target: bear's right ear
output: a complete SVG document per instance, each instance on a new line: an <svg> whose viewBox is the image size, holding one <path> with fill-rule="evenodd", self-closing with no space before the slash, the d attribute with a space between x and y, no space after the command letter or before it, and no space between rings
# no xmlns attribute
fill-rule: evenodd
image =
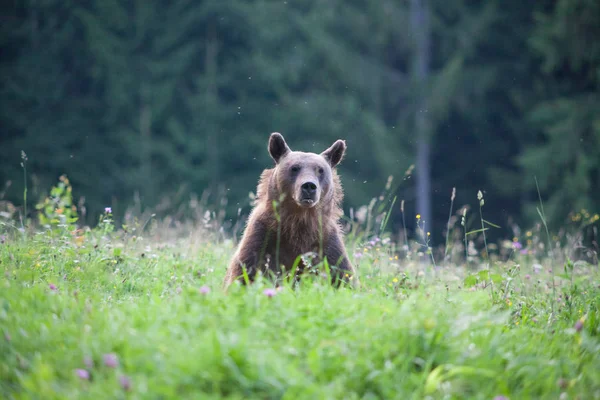
<svg viewBox="0 0 600 400"><path fill-rule="evenodd" d="M268 150L275 163L278 163L281 158L291 151L283 137L280 133L275 132L270 135L268 146Z"/></svg>

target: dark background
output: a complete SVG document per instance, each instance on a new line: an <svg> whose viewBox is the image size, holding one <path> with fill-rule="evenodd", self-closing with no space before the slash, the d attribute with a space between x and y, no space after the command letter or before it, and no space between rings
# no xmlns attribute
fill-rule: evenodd
<svg viewBox="0 0 600 400"><path fill-rule="evenodd" d="M247 213L260 171L273 164L265 148L270 132L282 132L292 149L320 152L338 138L347 139L348 153L340 168L346 195L345 211L366 204L384 190L389 175L395 176L391 189L397 196L390 227L400 229L399 201L404 200L409 227L414 227L414 214L420 213L437 241L442 241L453 187L457 187L455 209L469 203L478 212L477 191L483 191L485 218L503 227L494 234L512 236L510 221L525 225L539 221L536 176L547 216L553 228L567 222L571 211L600 210L600 2L596 0L476 0L290 0L286 1L196 0L21 0L1 2L0 47L0 200L23 204L22 150L26 152L30 210L64 172L71 179L75 200L85 205L85 222L94 223L106 206L112 206L117 218L134 202L164 215L179 209L195 194L225 210L232 219Z"/></svg>

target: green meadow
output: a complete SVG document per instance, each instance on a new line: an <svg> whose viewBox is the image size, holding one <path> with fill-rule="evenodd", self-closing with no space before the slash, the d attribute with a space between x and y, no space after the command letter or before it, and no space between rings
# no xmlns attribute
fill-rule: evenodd
<svg viewBox="0 0 600 400"><path fill-rule="evenodd" d="M560 399L600 399L600 285L598 265L568 259L566 246L544 251L545 229L539 227L510 242L486 243L482 251L461 248L462 240L449 241L438 260L425 241L397 243L396 237L374 229L376 216L348 226L348 248L359 275L360 287L332 289L322 271L305 277L298 283L286 282L277 289L265 278L248 287L234 285L226 294L222 288L223 276L236 242L222 231L216 214L207 212L186 221L151 216L116 225L108 209L95 227L78 227L67 181L38 212L41 217L22 228L19 218L3 213L0 241L0 397L7 399ZM466 239L474 241L487 231L474 232ZM461 233L460 218L450 230Z"/></svg>

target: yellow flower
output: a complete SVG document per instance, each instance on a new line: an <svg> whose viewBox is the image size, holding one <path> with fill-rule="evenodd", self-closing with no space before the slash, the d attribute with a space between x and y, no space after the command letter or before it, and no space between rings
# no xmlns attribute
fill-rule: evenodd
<svg viewBox="0 0 600 400"><path fill-rule="evenodd" d="M436 325L436 321L430 318L429 318L424 321L424 326L425 330L429 330L433 329Z"/></svg>
<svg viewBox="0 0 600 400"><path fill-rule="evenodd" d="M397 283L398 281L398 279L397 278L393 278L392 282Z"/></svg>
<svg viewBox="0 0 600 400"><path fill-rule="evenodd" d="M420 214L417 214L416 217L417 220L420 220L421 216Z"/></svg>

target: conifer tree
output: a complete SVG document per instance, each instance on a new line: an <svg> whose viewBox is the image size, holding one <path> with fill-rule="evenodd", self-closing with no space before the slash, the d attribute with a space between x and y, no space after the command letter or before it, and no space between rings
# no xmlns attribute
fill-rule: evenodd
<svg viewBox="0 0 600 400"><path fill-rule="evenodd" d="M600 209L600 116L600 44L600 3L593 0L559 0L546 11L540 11L536 16L535 29L529 43L533 53L539 57L541 67L536 82L536 102L528 113L528 120L532 128L530 134L533 138L519 159L532 194L529 206L529 216L537 217L536 206L539 206L534 180L536 176L545 202L544 207L550 223L561 225L570 212L585 209L590 212Z"/></svg>

